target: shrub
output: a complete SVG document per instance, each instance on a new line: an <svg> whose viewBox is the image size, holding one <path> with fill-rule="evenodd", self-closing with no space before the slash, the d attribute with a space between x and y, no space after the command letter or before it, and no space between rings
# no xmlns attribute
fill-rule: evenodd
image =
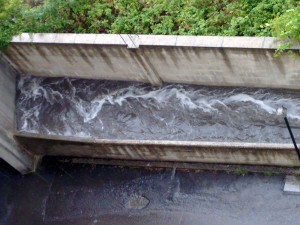
<svg viewBox="0 0 300 225"><path fill-rule="evenodd" d="M0 0L0 49L4 49L8 45L10 41L13 36L18 34L21 33L23 25L23 14L25 9L25 5L23 4L22 0Z"/></svg>
<svg viewBox="0 0 300 225"><path fill-rule="evenodd" d="M274 20L272 24L273 31L273 35L279 38L279 40L283 41L283 43L278 46L277 53L279 55L285 50L290 47L294 44L296 43L300 43L300 3L297 7L287 10L284 14L280 16L275 19Z"/></svg>
<svg viewBox="0 0 300 225"><path fill-rule="evenodd" d="M21 32L38 33L36 32L47 33L53 32L64 33L124 33L147 34L204 35L247 36L277 36L282 40L288 39L291 41L280 46L281 49L285 49L295 42L299 42L300 10L296 0L182 0L44 0L26 0L30 3L30 7L25 4L22 4L22 0L0 0L0 47L3 48L7 45L12 36Z"/></svg>
<svg viewBox="0 0 300 225"><path fill-rule="evenodd" d="M42 4L32 8L25 14L26 25L24 30L28 32L50 32L113 33L161 34L171 34L212 35L255 36L272 36L270 24L273 19L281 15L288 9L296 5L295 1L289 0L245 0L204 0L200 1L194 0L47 0Z"/></svg>

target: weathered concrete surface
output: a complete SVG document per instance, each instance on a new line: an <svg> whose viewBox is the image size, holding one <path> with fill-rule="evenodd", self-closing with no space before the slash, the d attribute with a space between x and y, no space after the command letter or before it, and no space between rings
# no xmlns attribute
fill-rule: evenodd
<svg viewBox="0 0 300 225"><path fill-rule="evenodd" d="M234 164L266 165L275 166L281 166L300 167L300 162L292 144L264 144L228 142L212 142L180 141L163 141L123 140L113 140L89 139L69 137L40 135L21 133L17 133L16 138L23 147L29 151L37 155L65 156L112 159L137 160L160 161L187 162L217 163Z"/></svg>
<svg viewBox="0 0 300 225"><path fill-rule="evenodd" d="M87 34L35 34L31 35L23 34L14 38L5 54L7 58L15 68L24 73L39 76L65 76L85 78L148 82L158 85L164 82L187 83L207 85L261 87L300 89L300 56L298 55L294 58L284 55L279 58L273 57L277 44L274 38L244 37L191 36L137 35Z"/></svg>
<svg viewBox="0 0 300 225"><path fill-rule="evenodd" d="M26 173L31 171L35 168L35 164L36 160L32 155L20 149L17 145L13 138L15 126L15 81L16 73L8 64L2 57L0 53L0 157L9 163L9 164L22 173Z"/></svg>
<svg viewBox="0 0 300 225"><path fill-rule="evenodd" d="M147 82L158 85L164 82L187 83L220 86L268 87L277 88L300 89L300 56L296 55L294 59L285 55L279 58L272 57L277 44L270 38L226 37L165 36L147 35L61 34L35 34L31 36L26 33L14 38L4 56L19 72L39 76L55 77L62 76L85 78ZM185 143L181 142L165 143L152 141L148 142L143 142L106 143L101 140L89 141L56 137L50 141L45 137L33 139L24 137L17 137L26 149L38 155L60 155L105 158L139 160L185 161L190 162L254 164L261 165L300 166L292 145L261 145L256 147L248 144L204 143ZM10 118L10 126L14 119Z"/></svg>
<svg viewBox="0 0 300 225"><path fill-rule="evenodd" d="M155 170L150 170L127 168L118 168L102 166L54 163L50 163L45 161L36 173L24 176L9 173L0 166L0 225L31 225L35 224L56 225L162 225L242 225L299 225L300 216L299 212L300 204L300 195L288 195L283 193L284 175L264 176L260 174L251 174L240 176L230 173L183 171L173 169ZM146 208L139 210L127 208L127 204L135 195L144 195L150 202Z"/></svg>
<svg viewBox="0 0 300 225"><path fill-rule="evenodd" d="M287 175L285 180L284 191L288 193L296 194L300 194L300 178L299 176L291 175Z"/></svg>

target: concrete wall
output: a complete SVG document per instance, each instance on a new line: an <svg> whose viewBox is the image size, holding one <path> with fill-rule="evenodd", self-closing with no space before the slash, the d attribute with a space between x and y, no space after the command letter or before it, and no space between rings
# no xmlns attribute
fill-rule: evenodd
<svg viewBox="0 0 300 225"><path fill-rule="evenodd" d="M300 89L300 56L298 55L294 58L284 55L279 58L273 57L277 44L274 38L240 37L177 36L151 35L70 34L36 34L32 35L22 34L21 36L15 37L5 55L12 65L21 72L38 76L64 76L99 79L124 80L147 82L158 85L164 82L189 83L206 85L229 86L266 87L294 89Z"/></svg>
<svg viewBox="0 0 300 225"><path fill-rule="evenodd" d="M16 72L13 70L3 58L0 53L0 157L9 163L9 164L22 173L26 173L34 170L35 166L36 158L31 155L30 153L26 152L19 147L14 140L13 135L14 135L15 121L15 83Z"/></svg>
<svg viewBox="0 0 300 225"><path fill-rule="evenodd" d="M191 162L212 163L240 164L299 167L300 163L292 144L267 144L224 142L207 142L185 141L173 141L127 140L112 140L90 139L85 139L57 136L51 136L19 133L16 137L23 146L37 155L68 156L76 157L93 158L131 160L163 161L168 162L183 162L187 163Z"/></svg>
<svg viewBox="0 0 300 225"><path fill-rule="evenodd" d="M272 57L277 45L273 38L225 37L133 35L74 34L24 34L14 38L4 56L19 72L39 76L55 77L63 76L84 78L149 82L156 85L166 82L187 83L220 86L233 86L266 87L293 89L300 89L300 55L293 58L285 55L279 58ZM24 148L37 155L62 155L84 157L94 157L114 159L175 161L195 162L292 166L300 166L299 161L292 145L259 145L243 143L213 143L141 141L141 142L127 141L81 140L74 138L41 136L32 134L18 134L18 140ZM15 75L2 60L0 79L1 79L0 94L1 113L0 118L1 156L21 171L27 171L34 166L34 158L19 149L14 143L12 138L14 107L14 83Z"/></svg>

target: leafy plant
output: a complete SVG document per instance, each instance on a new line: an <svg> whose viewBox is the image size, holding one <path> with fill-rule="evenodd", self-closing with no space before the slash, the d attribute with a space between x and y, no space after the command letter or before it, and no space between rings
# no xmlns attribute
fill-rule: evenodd
<svg viewBox="0 0 300 225"><path fill-rule="evenodd" d="M296 42L299 42L300 14L300 7L297 0L187 0L43 0L25 0L31 5L23 4L23 0L0 0L0 48L6 47L13 35L23 32L36 33L124 33L147 34L200 35L250 36L277 36L281 40L286 40L283 44L279 46L278 52L282 52Z"/></svg>
<svg viewBox="0 0 300 225"><path fill-rule="evenodd" d="M296 3L292 0L204 0L200 1L194 0L92 0L47 0L42 4L32 8L23 16L26 22L25 31L30 32L58 32L105 33L126 33L149 34L214 35L253 36L272 36L271 25L272 20L280 16L288 9L295 7Z"/></svg>
<svg viewBox="0 0 300 225"><path fill-rule="evenodd" d="M263 174L264 176L268 176L268 177L273 175L272 171L264 171Z"/></svg>
<svg viewBox="0 0 300 225"><path fill-rule="evenodd" d="M237 175L244 176L248 174L248 170L244 168L238 168L234 170L234 173Z"/></svg>
<svg viewBox="0 0 300 225"><path fill-rule="evenodd" d="M272 24L273 31L273 35L277 37L278 37L279 40L283 41L283 43L279 45L277 51L277 55L279 55L284 51L289 48L296 43L300 43L300 4L295 8L293 8L288 10L282 15L275 19L274 20Z"/></svg>
<svg viewBox="0 0 300 225"><path fill-rule="evenodd" d="M22 0L0 0L0 49L2 49L6 48L9 43L14 35L21 33L23 24L23 14L25 9L25 5L24 5Z"/></svg>

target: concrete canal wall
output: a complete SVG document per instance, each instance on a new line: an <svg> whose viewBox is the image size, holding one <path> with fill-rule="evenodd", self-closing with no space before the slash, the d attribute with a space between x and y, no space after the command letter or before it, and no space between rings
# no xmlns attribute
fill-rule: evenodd
<svg viewBox="0 0 300 225"><path fill-rule="evenodd" d="M278 58L273 57L277 44L274 38L242 37L167 36L161 35L122 35L100 34L28 34L24 33L14 38L9 47L1 58L0 65L0 156L22 173L34 170L38 156L49 155L57 155L114 159L137 160L177 161L186 162L221 163L290 166L300 166L297 156L292 145L269 144L233 143L149 141L83 140L77 138L55 137L17 133L18 147L13 137L16 133L14 125L15 93L15 79L17 72L36 76L57 77L63 76L81 78L148 82L154 85L159 85L165 82L220 86L238 86L291 89L300 90L300 56L296 54L294 58L284 55ZM296 47L291 50L299 49Z"/></svg>
<svg viewBox="0 0 300 225"><path fill-rule="evenodd" d="M53 77L64 76L81 78L136 81L149 82L155 85L159 85L164 82L184 83L219 86L239 86L296 89L300 89L300 56L296 54L294 58L284 55L278 58L273 57L277 44L275 38L260 37L183 36L149 35L88 34L23 34L14 38L10 46L5 53L6 57L18 71L31 75Z"/></svg>
<svg viewBox="0 0 300 225"><path fill-rule="evenodd" d="M37 159L36 157L20 148L14 139L15 127L15 95L16 91L15 86L16 71L12 69L9 65L3 58L0 53L0 157L6 161L16 169L22 173L26 173L34 170Z"/></svg>
<svg viewBox="0 0 300 225"><path fill-rule="evenodd" d="M69 156L75 157L94 158L110 159L154 161L173 162L191 162L233 164L262 165L277 166L284 166L293 167L300 166L300 162L294 149L292 144L278 144L223 142L176 141L146 140L118 140L96 139L89 139L59 136L51 136L35 134L18 133L16 137L21 145L36 155Z"/></svg>

